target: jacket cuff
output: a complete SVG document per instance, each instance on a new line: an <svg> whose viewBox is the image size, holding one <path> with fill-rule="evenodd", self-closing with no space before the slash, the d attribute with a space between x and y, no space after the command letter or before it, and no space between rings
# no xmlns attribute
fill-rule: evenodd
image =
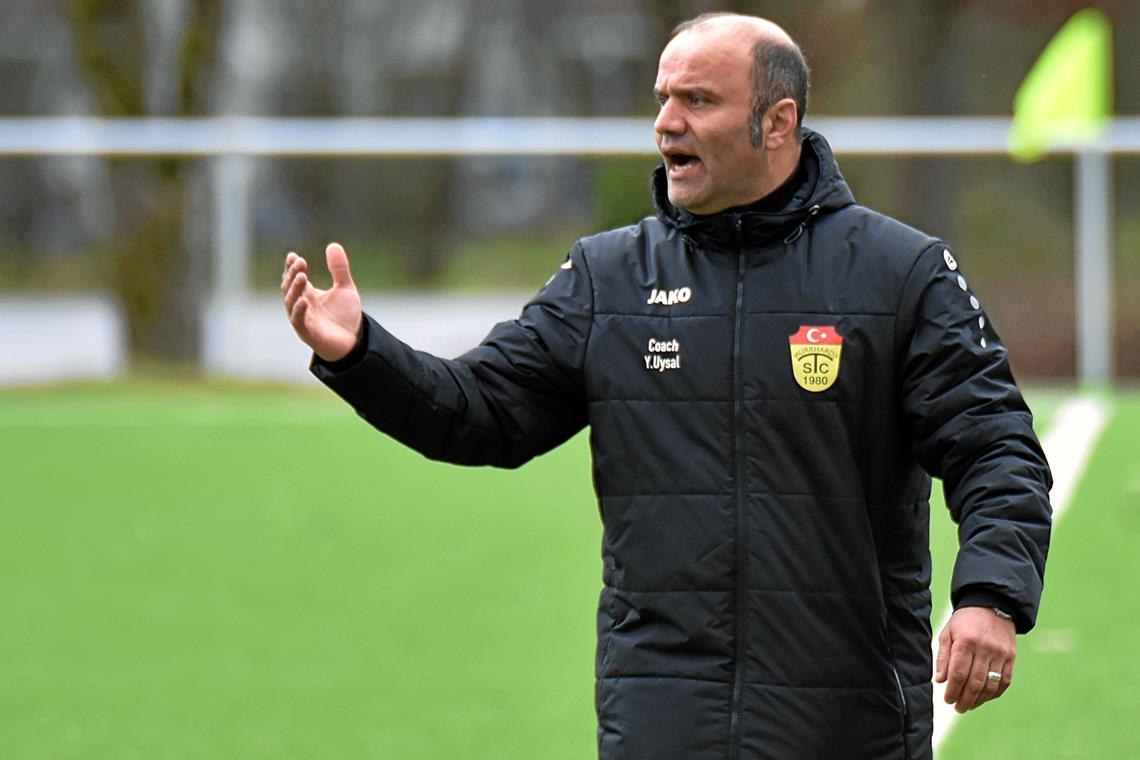
<svg viewBox="0 0 1140 760"><path fill-rule="evenodd" d="M1008 597L983 587L973 586L964 588L958 596L954 606L955 610L967 607L974 607L997 608L1012 615L1018 633L1026 632L1030 627L1023 618L1017 605L1012 602Z"/></svg>

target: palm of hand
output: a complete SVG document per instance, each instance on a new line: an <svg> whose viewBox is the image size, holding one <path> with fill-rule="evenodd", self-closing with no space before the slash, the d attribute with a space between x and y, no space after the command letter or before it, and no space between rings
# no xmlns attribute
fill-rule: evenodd
<svg viewBox="0 0 1140 760"><path fill-rule="evenodd" d="M360 328L362 306L360 296L352 283L346 285L334 284L332 288L325 290L312 288L312 307L307 310L304 316L303 328L311 339L310 344L318 355L326 359L341 358L352 350L357 341Z"/></svg>

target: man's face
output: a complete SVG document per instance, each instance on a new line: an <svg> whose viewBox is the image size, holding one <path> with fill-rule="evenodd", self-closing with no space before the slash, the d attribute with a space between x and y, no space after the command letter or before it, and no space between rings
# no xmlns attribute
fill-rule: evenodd
<svg viewBox="0 0 1140 760"><path fill-rule="evenodd" d="M708 214L755 201L761 197L766 168L764 150L752 146L750 131L751 109L754 95L751 71L751 42L746 35L727 33L721 30L684 31L667 45L661 56L654 92L661 108L654 126L657 145L665 163L669 199L674 205L699 214Z"/></svg>

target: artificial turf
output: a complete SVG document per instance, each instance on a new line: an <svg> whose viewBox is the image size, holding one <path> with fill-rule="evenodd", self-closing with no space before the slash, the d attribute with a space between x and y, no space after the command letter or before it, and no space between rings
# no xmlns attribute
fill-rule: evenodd
<svg viewBox="0 0 1140 760"><path fill-rule="evenodd" d="M322 395L87 393L0 397L0 426L6 482L0 552L0 758L382 757L387 758L582 758L593 752L592 647L599 533L583 440L530 465L524 474L437 466L372 432L344 406Z"/></svg>
<svg viewBox="0 0 1140 760"><path fill-rule="evenodd" d="M1055 528L1046 575L1046 585L1036 630L1020 640L1013 687L1002 699L964 716L953 730L937 760L1037 760L1057 758L1140 758L1140 660L1135 641L1140 625L1140 605L1135 583L1140 579L1140 411L1140 395L1117 396L1111 418L1068 509Z"/></svg>
<svg viewBox="0 0 1140 760"><path fill-rule="evenodd" d="M334 398L304 391L133 386L0 393L0 460L4 473L0 577L0 758L300 758L323 757L566 759L594 756L593 685L594 606L600 585L599 527L584 436L512 473L432 464L375 433ZM1068 744L1047 739L1050 730L1091 741L1140 711L1126 684L1104 693L1109 674L1137 673L1128 640L1138 618L1126 598L1137 567L1135 547L1140 518L1133 505L1140 476L1131 458L1140 424L1140 402L1123 403L1107 439L1124 448L1097 460L1056 541L1041 634L1028 638L1010 697L961 721L940 759L1018 755L1007 746L1031 732L1039 742L1033 757L1124 757L1122 753L1058 754ZM935 557L946 557L946 530L936 518ZM1073 656L1093 647L1094 662L1078 666Z"/></svg>

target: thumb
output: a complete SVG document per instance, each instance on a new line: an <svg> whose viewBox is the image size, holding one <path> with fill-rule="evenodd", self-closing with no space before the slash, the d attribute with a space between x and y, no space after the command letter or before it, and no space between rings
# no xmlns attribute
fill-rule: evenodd
<svg viewBox="0 0 1140 760"><path fill-rule="evenodd" d="M355 288L350 272L348 258L344 249L339 243L330 243L326 249L326 261L328 269L332 277L334 287L344 287Z"/></svg>
<svg viewBox="0 0 1140 760"><path fill-rule="evenodd" d="M947 671L952 645L952 639L949 630L949 624L941 632L939 636L939 647L935 671L935 681L941 683L945 681L947 676Z"/></svg>

